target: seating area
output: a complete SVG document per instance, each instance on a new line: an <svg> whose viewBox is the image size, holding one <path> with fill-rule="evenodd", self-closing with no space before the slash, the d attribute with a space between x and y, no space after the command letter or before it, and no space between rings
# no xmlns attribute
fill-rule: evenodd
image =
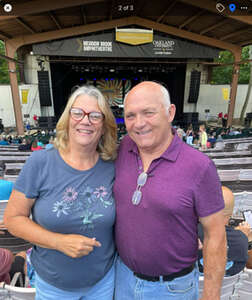
<svg viewBox="0 0 252 300"><path fill-rule="evenodd" d="M18 151L17 146L0 146L0 161L4 161L6 165L6 174L4 178L13 182L15 182L19 172L21 169L25 161L29 156L32 152L22 152ZM0 247L5 248L11 250L15 254L21 251L27 250L31 247L30 243L22 239L16 237L12 235L6 230L4 230L4 234L0 234ZM4 210L9 200L0 200L0 221L3 221Z"/></svg>
<svg viewBox="0 0 252 300"><path fill-rule="evenodd" d="M216 166L220 179L223 184L231 189L235 194L245 192L252 192L252 138L250 137L248 138L226 139L221 142L216 143L216 147L203 152L207 155L212 159Z"/></svg>
<svg viewBox="0 0 252 300"><path fill-rule="evenodd" d="M250 269L245 268L242 272L233 276L228 277L224 277L222 285L221 294L221 300L249 300L251 299L252 291L252 270ZM199 296L201 297L203 290L204 281L204 277L200 275L199 282Z"/></svg>
<svg viewBox="0 0 252 300"><path fill-rule="evenodd" d="M5 284L4 282L0 282L0 299L4 299L23 300L34 300L35 298L36 289L35 288L27 287L27 283L28 281L25 283L22 282L22 277L20 272L16 273L15 273L12 279L10 284ZM19 279L20 287L16 286L16 284Z"/></svg>

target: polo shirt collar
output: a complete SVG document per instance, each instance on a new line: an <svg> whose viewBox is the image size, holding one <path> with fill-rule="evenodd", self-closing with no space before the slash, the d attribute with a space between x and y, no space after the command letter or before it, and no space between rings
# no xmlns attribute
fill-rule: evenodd
<svg viewBox="0 0 252 300"><path fill-rule="evenodd" d="M183 141L179 138L175 129L173 127L172 130L173 138L171 143L167 149L165 151L160 157L161 158L163 158L167 160L175 162L181 150L182 144L183 146ZM138 155L139 155L139 151L135 142L130 138L129 152L132 152Z"/></svg>

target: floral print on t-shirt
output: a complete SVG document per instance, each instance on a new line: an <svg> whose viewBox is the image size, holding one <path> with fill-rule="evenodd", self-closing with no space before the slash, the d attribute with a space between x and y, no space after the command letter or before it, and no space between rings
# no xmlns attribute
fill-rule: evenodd
<svg viewBox="0 0 252 300"><path fill-rule="evenodd" d="M57 218L59 218L65 215L66 216L71 214L76 213L80 216L81 222L82 230L87 230L94 229L94 220L102 217L104 208L106 209L114 203L108 192L108 188L104 186L95 187L95 188L86 185L83 189L77 192L74 187L67 187L63 193L62 200L54 202L52 212L56 214Z"/></svg>

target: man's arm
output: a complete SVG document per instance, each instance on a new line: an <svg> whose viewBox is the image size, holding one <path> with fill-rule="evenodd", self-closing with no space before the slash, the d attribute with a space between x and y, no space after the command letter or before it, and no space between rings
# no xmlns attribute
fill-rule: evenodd
<svg viewBox="0 0 252 300"><path fill-rule="evenodd" d="M225 273L226 259L227 250L226 239L226 233L224 223L223 212L221 211L206 217L200 218L200 221L203 227L204 235L203 249L204 271L204 287L203 294L201 300L220 300L220 291L223 277Z"/></svg>

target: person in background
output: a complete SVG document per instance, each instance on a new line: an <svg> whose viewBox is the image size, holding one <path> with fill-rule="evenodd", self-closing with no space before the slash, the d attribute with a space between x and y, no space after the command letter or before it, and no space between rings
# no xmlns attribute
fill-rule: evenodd
<svg viewBox="0 0 252 300"><path fill-rule="evenodd" d="M179 127L181 126L178 125L176 130L177 132L177 134L182 141L184 137L186 135L183 129Z"/></svg>
<svg viewBox="0 0 252 300"><path fill-rule="evenodd" d="M229 114L225 113L222 119L222 127L226 128L227 126L228 115Z"/></svg>
<svg viewBox="0 0 252 300"><path fill-rule="evenodd" d="M228 187L222 186L223 197L225 203L225 207L223 211L227 242L227 260L226 267L225 276L231 276L237 274L243 270L245 266L248 259L248 238L250 231L250 225L246 222L242 222L236 227L229 226L229 221L233 213L234 205L234 196L232 192ZM199 240L203 243L204 237L203 230L201 224L199 224L198 229ZM202 251L200 250L198 259L200 272L203 272L203 266Z"/></svg>
<svg viewBox="0 0 252 300"><path fill-rule="evenodd" d="M43 149L39 144L38 146L38 142L36 139L32 142L31 149L33 151L42 150Z"/></svg>
<svg viewBox="0 0 252 300"><path fill-rule="evenodd" d="M22 143L18 146L18 150L21 151L30 151L31 149L32 143L30 139L29 138L25 139L25 137L22 141Z"/></svg>
<svg viewBox="0 0 252 300"><path fill-rule="evenodd" d="M226 262L226 237L222 211L224 204L221 188L221 184L214 163L208 157L192 147L181 141L171 124L175 115L175 105L171 104L169 93L162 85L150 81L146 81L134 86L126 96L124 102L125 122L128 134L121 142L116 163L116 174L114 188L117 215L115 228L117 249L119 254L116 270L115 300L134 300L138 299L147 300L198 300L198 271L197 267L198 245L198 237L197 230L198 220L202 224L205 236L203 255L205 262L205 285L202 300L220 300L220 290Z"/></svg>
<svg viewBox="0 0 252 300"><path fill-rule="evenodd" d="M9 145L9 143L6 137L3 137L0 141L0 145Z"/></svg>
<svg viewBox="0 0 252 300"><path fill-rule="evenodd" d="M3 200L8 200L11 194L13 187L13 182L11 182L7 180L4 179L5 171L6 168L4 163L2 162L0 162L0 201Z"/></svg>
<svg viewBox="0 0 252 300"><path fill-rule="evenodd" d="M201 150L206 150L207 148L207 143L208 137L205 129L205 125L203 123L202 126L201 124L199 128L200 134L200 142Z"/></svg>
<svg viewBox="0 0 252 300"><path fill-rule="evenodd" d="M38 120L38 116L35 114L33 115L34 127L38 127L39 124Z"/></svg>
<svg viewBox="0 0 252 300"><path fill-rule="evenodd" d="M218 117L217 124L220 125L221 125L223 116L223 114L221 111L219 114L218 112Z"/></svg>
<svg viewBox="0 0 252 300"><path fill-rule="evenodd" d="M49 140L48 144L46 144L45 149L48 149L53 148L54 141L54 137L52 135Z"/></svg>
<svg viewBox="0 0 252 300"><path fill-rule="evenodd" d="M18 253L15 255L9 250L4 248L0 248L0 282L4 282L9 285L11 281L15 274L20 272L22 277L23 284L25 284L26 275L29 279L28 287L34 287L34 276L35 276L33 267L32 266L29 259L29 256L31 252L31 248L26 251L22 251ZM20 286L18 280L16 286Z"/></svg>
<svg viewBox="0 0 252 300"><path fill-rule="evenodd" d="M36 300L74 299L97 300L113 300L114 287L115 259L116 255L114 237L115 206L112 191L112 187L114 180L114 165L113 161L116 157L117 139L116 123L109 105L99 90L91 86L83 86L78 89L70 96L64 111L57 124L57 132L54 147L46 151L35 151L28 159L22 169L16 183L8 204L5 210L4 221L9 232L34 244L31 254L31 261L35 271ZM32 218L29 218L32 209Z"/></svg>
<svg viewBox="0 0 252 300"><path fill-rule="evenodd" d="M186 143L190 145L193 145L193 128L192 124L190 124L186 132Z"/></svg>
<svg viewBox="0 0 252 300"><path fill-rule="evenodd" d="M4 125L2 123L2 119L0 119L0 134L4 132Z"/></svg>

